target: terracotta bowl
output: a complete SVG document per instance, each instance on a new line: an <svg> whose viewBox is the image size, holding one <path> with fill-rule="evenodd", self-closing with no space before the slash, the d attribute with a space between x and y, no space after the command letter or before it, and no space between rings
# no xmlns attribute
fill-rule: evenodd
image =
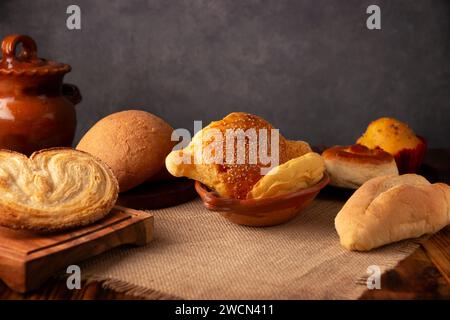
<svg viewBox="0 0 450 320"><path fill-rule="evenodd" d="M297 216L303 208L310 204L319 192L323 188L329 183L329 176L325 173L323 178L315 185L309 188L292 193L270 198L241 200L237 199L220 197L216 192L212 191L201 183L196 180L195 188L207 209L218 212L223 216L232 222L241 225L262 227L263 226L271 226L280 224L288 221Z"/></svg>

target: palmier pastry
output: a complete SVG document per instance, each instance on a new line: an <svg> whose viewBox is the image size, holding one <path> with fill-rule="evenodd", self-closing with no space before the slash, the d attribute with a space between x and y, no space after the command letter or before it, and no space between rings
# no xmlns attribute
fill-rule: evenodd
<svg viewBox="0 0 450 320"><path fill-rule="evenodd" d="M347 249L363 251L372 249L390 243L410 238L414 238L439 231L450 223L450 187L443 183L430 184L424 177L413 174L406 174L399 176L385 176L372 179L362 185L349 199L337 215L335 219L335 226L340 238L341 245Z"/></svg>
<svg viewBox="0 0 450 320"><path fill-rule="evenodd" d="M99 160L87 153L67 148L54 148L39 151L34 153L28 158L24 155L16 152L4 150L0 150L0 224L15 229L27 229L48 232L89 224L107 215L115 203L118 193L118 183L109 167Z"/></svg>
<svg viewBox="0 0 450 320"><path fill-rule="evenodd" d="M270 169L311 151L311 149L307 143L302 141L290 141L284 138L270 123L259 117L251 114L240 112L230 114L221 120L213 122L195 135L187 147L182 150L173 151L166 157L166 167L171 174L177 177L184 176L201 182L217 192L220 196L241 199L245 199L252 188ZM236 139L228 139L234 134Z"/></svg>
<svg viewBox="0 0 450 320"><path fill-rule="evenodd" d="M386 175L398 175L398 171L394 157L379 148L372 149L359 145L353 145L349 146L335 146L326 150L321 154L324 159L327 171L330 177L330 184L336 186L340 187L356 189L364 183L374 177Z"/></svg>

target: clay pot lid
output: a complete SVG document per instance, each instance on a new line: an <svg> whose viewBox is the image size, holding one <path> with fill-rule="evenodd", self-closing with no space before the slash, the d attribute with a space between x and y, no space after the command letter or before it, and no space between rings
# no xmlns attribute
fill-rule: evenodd
<svg viewBox="0 0 450 320"><path fill-rule="evenodd" d="M2 53L2 58L0 61L0 74L15 75L25 75L29 76L38 75L44 75L63 74L71 71L70 65L44 59L37 57L37 46L35 42L31 37L24 35L9 35L4 38L1 45ZM22 44L22 51L16 55L16 49L19 44Z"/></svg>

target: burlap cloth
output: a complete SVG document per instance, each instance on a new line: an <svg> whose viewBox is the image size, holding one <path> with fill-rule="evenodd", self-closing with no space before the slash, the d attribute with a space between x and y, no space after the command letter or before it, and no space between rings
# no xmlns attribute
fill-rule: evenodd
<svg viewBox="0 0 450 320"><path fill-rule="evenodd" d="M119 248L87 261L82 266L82 272L88 280L101 280L105 286L115 290L154 299L174 298L189 299L356 299L366 290L367 267L371 265L378 265L383 270L393 267L417 247L415 242L405 241L365 253L349 252L342 248L334 228L334 218L344 202L333 199L320 198L293 220L283 225L265 228L252 228L232 224L217 213L206 210L198 199L188 203L167 209L152 211L155 217L155 239L146 247L127 247Z"/></svg>

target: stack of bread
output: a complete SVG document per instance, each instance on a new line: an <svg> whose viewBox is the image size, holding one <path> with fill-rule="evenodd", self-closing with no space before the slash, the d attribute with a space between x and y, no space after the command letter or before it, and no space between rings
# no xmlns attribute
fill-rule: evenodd
<svg viewBox="0 0 450 320"><path fill-rule="evenodd" d="M175 177L183 176L199 181L225 199L236 199L251 202L267 199L274 199L322 184L326 184L327 171L333 185L357 189L336 216L335 226L342 245L349 250L370 250L389 243L438 231L450 223L450 187L442 183L432 184L420 175L400 173L416 170L422 161L426 146L425 140L415 135L407 125L391 118L382 118L371 123L356 145L331 147L321 155L313 152L307 142L287 140L268 122L257 116L241 112L232 113L219 121L213 122L195 135L192 141L183 150L172 150L175 143L171 139L173 128L161 119L144 111L130 110L109 115L95 124L79 142L77 149L57 148L38 151L30 157L8 150L0 150L0 224L11 228L41 231L55 231L89 224L105 216L115 204L119 192L127 191L151 179L156 179L167 171ZM244 133L243 140L237 141L225 138L230 131ZM256 130L256 141L244 134L249 130ZM266 145L262 144L261 134L267 136ZM256 151L256 162L252 157Z"/></svg>
<svg viewBox="0 0 450 320"><path fill-rule="evenodd" d="M440 183L432 184L420 175L408 174L398 175L402 173L415 172L421 164L426 150L426 140L416 135L408 125L395 119L384 117L370 123L365 133L357 140L357 144L349 146L336 146L323 151L323 157L333 186L357 189L337 215L334 223L342 245L349 250L370 250L386 244L409 238L413 238L438 231L450 223L450 186Z"/></svg>
<svg viewBox="0 0 450 320"><path fill-rule="evenodd" d="M249 130L256 130L258 138L271 132L274 127L262 118L251 114L240 112L230 114L221 120L212 123L196 134L187 147L181 150L172 151L166 158L166 167L171 174L177 177L184 176L201 182L211 189L216 191L220 196L237 199L264 198L277 196L312 186L322 179L325 169L324 163L320 155L313 153L308 143L301 141L289 141L280 134L278 136L278 145L276 157L279 165L272 168L258 160L253 162L249 158L253 143L246 138L242 150L244 163L231 162L227 161L227 150L231 150L237 159L239 150L238 143L224 139L230 130L245 132ZM208 155L205 151L197 158L196 153L196 146L200 150L207 150L216 143L220 143L224 147L219 160L212 162L207 159ZM256 142L259 146L254 150L261 151L262 145ZM214 139L210 139L212 132L216 133ZM267 173L262 172L264 168L268 169ZM269 154L276 151L268 149Z"/></svg>

